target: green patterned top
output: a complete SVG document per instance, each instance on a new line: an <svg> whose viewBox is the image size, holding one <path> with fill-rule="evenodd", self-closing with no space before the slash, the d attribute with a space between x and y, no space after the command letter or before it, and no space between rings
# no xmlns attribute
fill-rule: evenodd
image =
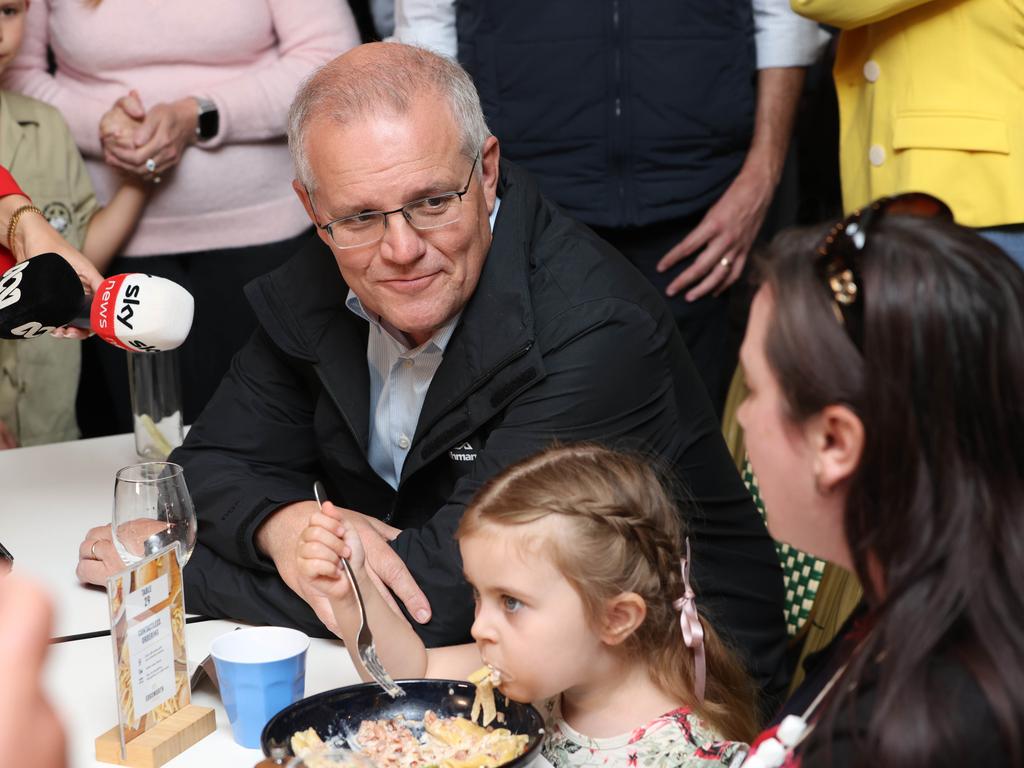
<svg viewBox="0 0 1024 768"><path fill-rule="evenodd" d="M788 633L793 636L801 629L811 610L825 567L825 562L781 542L774 542L783 571L785 592L785 612ZM765 507L760 497L757 482L748 457L743 464L742 477L761 515L765 517Z"/></svg>

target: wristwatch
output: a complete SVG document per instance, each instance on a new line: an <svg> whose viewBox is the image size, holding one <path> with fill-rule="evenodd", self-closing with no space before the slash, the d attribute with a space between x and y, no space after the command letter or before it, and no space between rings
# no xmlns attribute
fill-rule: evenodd
<svg viewBox="0 0 1024 768"><path fill-rule="evenodd" d="M198 105L198 118L196 128L196 136L201 141L209 140L213 138L217 135L219 128L219 113L216 104L210 100L199 97L194 97Z"/></svg>

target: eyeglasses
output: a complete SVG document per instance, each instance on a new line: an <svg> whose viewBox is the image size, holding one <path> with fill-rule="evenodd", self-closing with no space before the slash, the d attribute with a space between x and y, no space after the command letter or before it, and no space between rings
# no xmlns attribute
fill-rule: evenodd
<svg viewBox="0 0 1024 768"><path fill-rule="evenodd" d="M871 226L885 215L906 215L930 219L937 218L952 222L953 214L947 205L936 197L923 193L908 193L890 197L884 197L855 212L835 225L817 248L816 268L820 277L829 289L833 313L859 351L863 352L863 316L862 285L859 268Z"/></svg>
<svg viewBox="0 0 1024 768"><path fill-rule="evenodd" d="M333 220L324 225L316 224L318 228L327 231L337 249L349 249L373 244L383 239L387 226L387 217L400 212L408 223L418 231L437 229L457 222L461 215L463 197L468 191L476 165L480 158L479 152L471 165L469 176L463 189L419 199L389 211L367 211ZM313 205L312 195L306 190L315 217L319 218Z"/></svg>

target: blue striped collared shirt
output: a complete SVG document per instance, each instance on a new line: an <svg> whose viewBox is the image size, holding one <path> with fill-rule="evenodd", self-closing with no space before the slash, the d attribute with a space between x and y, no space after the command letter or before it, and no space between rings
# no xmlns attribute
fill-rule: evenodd
<svg viewBox="0 0 1024 768"><path fill-rule="evenodd" d="M429 386L442 361L446 347L461 317L461 313L449 320L423 345L410 350L402 332L383 322L379 315L367 312L357 295L350 289L345 303L349 310L370 323L367 351L370 384L370 408L369 463L381 478L397 489L403 466L413 439ZM500 202L497 198L489 220L493 230Z"/></svg>

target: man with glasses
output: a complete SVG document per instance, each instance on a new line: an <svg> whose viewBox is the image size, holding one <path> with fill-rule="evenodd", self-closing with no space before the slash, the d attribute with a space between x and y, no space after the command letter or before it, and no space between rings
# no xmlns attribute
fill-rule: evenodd
<svg viewBox="0 0 1024 768"><path fill-rule="evenodd" d="M705 605L713 605L721 626L740 646L765 689L774 695L785 683L781 578L773 547L723 444L710 404L663 300L621 256L543 198L527 174L500 161L499 142L488 132L472 82L458 65L423 50L397 44L371 44L348 52L320 70L300 89L291 109L289 139L298 177L293 185L322 241L249 286L248 295L262 324L173 459L183 464L199 517L199 543L185 573L190 611L295 627L323 636L335 623L326 601L298 593L295 552L299 534L314 509L313 482L323 480L330 501L348 510L362 537L369 567L431 645L466 641L475 610L452 534L473 492L502 468L557 441L593 440L643 451L665 466L702 508L689 522Z"/></svg>

